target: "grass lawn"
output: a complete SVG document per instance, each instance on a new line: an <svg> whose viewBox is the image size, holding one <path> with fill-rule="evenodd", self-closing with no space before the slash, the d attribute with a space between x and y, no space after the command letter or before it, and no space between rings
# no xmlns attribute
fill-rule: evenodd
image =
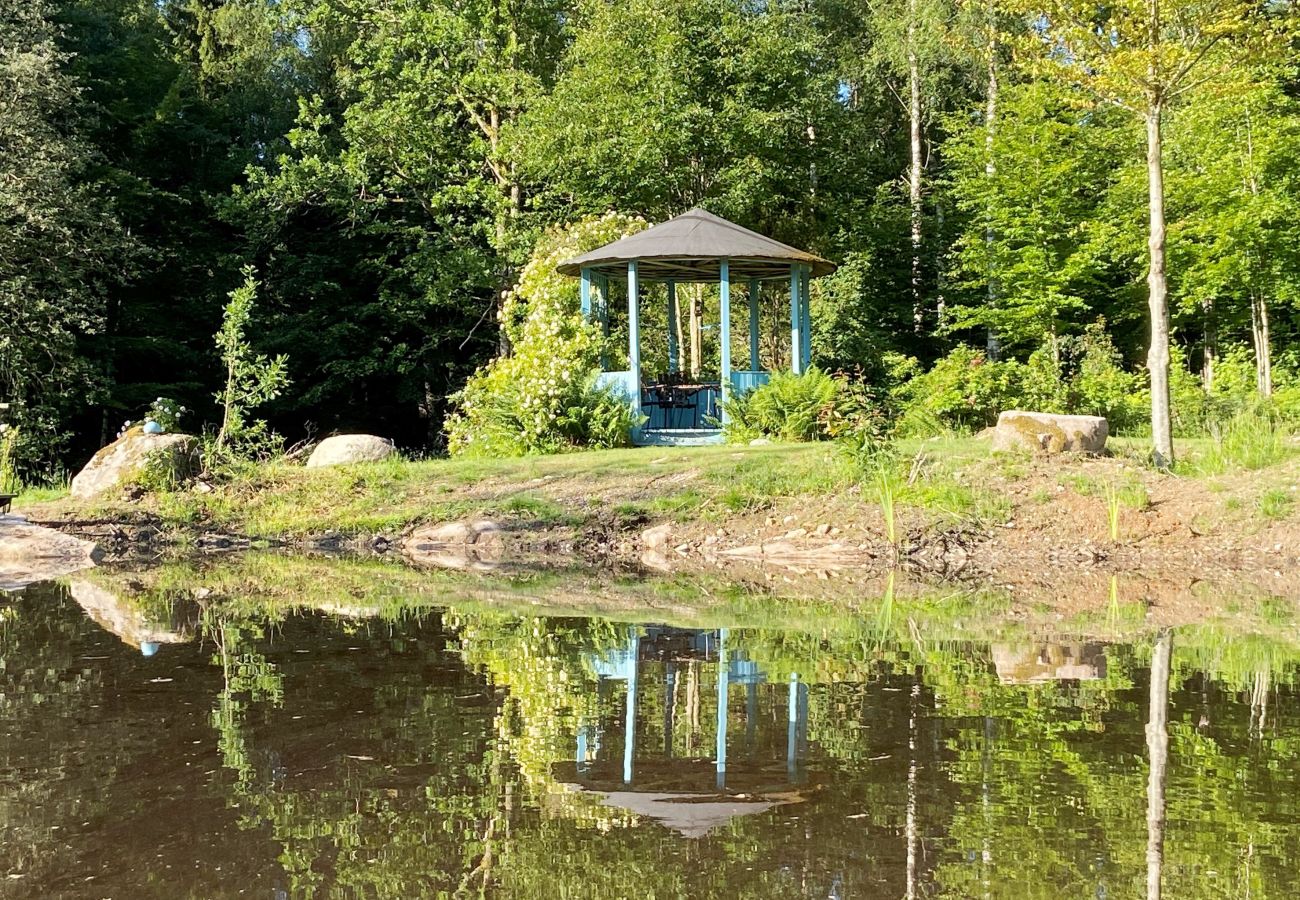
<svg viewBox="0 0 1300 900"><path fill-rule="evenodd" d="M158 515L171 526L228 530L253 537L298 538L330 532L346 534L395 533L412 524L484 516L552 527L668 521L701 524L758 514L778 506L811 516L877 507L882 490L875 462L859 460L839 445L825 443L608 450L515 459L395 459L380 463L318 469L273 462L207 492L192 489L153 494L130 506L114 500L89 509L36 494L25 494L18 503L40 513L111 517L144 510ZM936 519L987 526L1005 520L1012 505L1008 489L1036 471L1041 477L1042 464L1027 455L993 454L987 441L969 437L899 440L887 472L896 504ZM1245 497L1224 470L1213 442L1205 439L1179 441L1181 482L1200 483L1207 492L1222 484L1226 511L1236 506L1275 520L1293 511L1287 488L1294 483L1294 468L1285 464L1300 454L1289 446L1255 478L1261 489ZM1056 483L1038 487L1044 503L1058 484L1085 496L1120 491L1127 506L1145 505L1148 481L1164 477L1146 467L1147 440L1118 438L1111 441L1112 457L1103 469L1079 459L1051 463Z"/></svg>

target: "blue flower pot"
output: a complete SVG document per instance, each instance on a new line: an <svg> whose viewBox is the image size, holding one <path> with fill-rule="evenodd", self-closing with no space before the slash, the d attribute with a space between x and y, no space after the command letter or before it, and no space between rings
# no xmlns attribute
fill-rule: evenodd
<svg viewBox="0 0 1300 900"><path fill-rule="evenodd" d="M162 426L153 420L148 420L144 423L143 430L145 434L161 434L165 432Z"/></svg>

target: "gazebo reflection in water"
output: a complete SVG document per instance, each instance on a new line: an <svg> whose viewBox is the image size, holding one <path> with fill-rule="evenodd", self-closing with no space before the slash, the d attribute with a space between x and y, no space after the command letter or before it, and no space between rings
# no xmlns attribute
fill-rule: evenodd
<svg viewBox="0 0 1300 900"><path fill-rule="evenodd" d="M770 684L760 666L728 646L728 631L651 627L631 629L623 647L589 659L603 693L615 690L621 681L626 690L621 729L609 721L581 721L576 736L576 760L571 778L566 771L561 777L579 789L606 794L606 802L644 814L686 834L701 834L733 817L803 799L798 788L808 780L801 764L807 752L808 686L793 675L785 685ZM744 689L743 729L732 733L734 697ZM706 710L713 705L711 724Z"/></svg>

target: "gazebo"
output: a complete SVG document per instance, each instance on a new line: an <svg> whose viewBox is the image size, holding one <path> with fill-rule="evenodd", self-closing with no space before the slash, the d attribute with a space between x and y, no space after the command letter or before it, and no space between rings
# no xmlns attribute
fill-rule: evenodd
<svg viewBox="0 0 1300 900"><path fill-rule="evenodd" d="M719 443L725 408L718 403L768 382L769 375L760 362L760 304L763 283L788 285L790 310L790 366L796 374L806 371L810 357L810 317L808 297L809 279L832 273L836 266L827 260L753 232L697 207L677 217L562 263L557 268L561 274L581 277L581 301L584 318L599 320L609 333L610 284L626 278L628 313L628 369L602 372L601 381L626 397L638 421L645 417L645 424L634 431L633 442L642 446ZM719 287L719 329L720 364L716 379L682 374L677 334L671 323L677 320L677 284L717 283ZM669 327L667 368L660 377L643 378L639 319L643 285L660 282L666 286ZM733 369L731 323L732 286L744 283L748 306L749 357L747 368Z"/></svg>

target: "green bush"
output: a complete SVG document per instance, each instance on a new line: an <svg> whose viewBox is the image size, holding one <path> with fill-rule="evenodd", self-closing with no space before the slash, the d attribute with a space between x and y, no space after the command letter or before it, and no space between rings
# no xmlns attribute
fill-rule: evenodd
<svg viewBox="0 0 1300 900"><path fill-rule="evenodd" d="M1023 405L1026 388L1026 365L1015 361L990 361L983 352L962 346L937 361L930 370L896 384L891 391L892 405L898 414L897 431L901 436L923 436L946 431L973 431L994 424L1001 411ZM908 371L910 365L896 361L891 364L892 371L901 374Z"/></svg>
<svg viewBox="0 0 1300 900"><path fill-rule="evenodd" d="M1113 343L1102 321L1088 327L1083 335L1071 341L1070 352L1072 370L1068 377L1064 411L1075 414L1104 416L1108 421L1111 431L1117 433L1128 433L1147 426L1149 418L1149 403L1143 376L1124 370L1122 357Z"/></svg>
<svg viewBox="0 0 1300 900"><path fill-rule="evenodd" d="M635 422L627 402L596 385L604 339L599 328L581 318L578 280L557 274L558 262L645 228L645 221L612 214L548 232L538 243L516 286L504 303L502 326L514 347L512 355L495 359L472 375L464 389L451 398L455 409L444 427L452 455L511 456L626 445Z"/></svg>
<svg viewBox="0 0 1300 900"><path fill-rule="evenodd" d="M1213 418L1222 422L1243 411L1253 411L1274 417L1280 426L1290 429L1300 426L1300 369L1293 351L1278 355L1273 362L1272 372L1273 394L1269 399L1260 398L1257 387L1256 365L1253 349L1243 345L1234 345L1224 349L1215 364L1213 384L1209 394Z"/></svg>
<svg viewBox="0 0 1300 900"><path fill-rule="evenodd" d="M540 418L535 414L531 391L526 384L501 377L504 367L490 378L474 382L456 397L462 408L459 421L448 427L452 454L464 456L503 458L539 453L547 454L582 448L610 448L628 445L635 422L629 404L622 396L596 384L597 374L592 371L581 381L569 380L562 385L562 390L548 402Z"/></svg>
<svg viewBox="0 0 1300 900"><path fill-rule="evenodd" d="M16 462L16 451L20 430L0 422L0 493L8 493L16 491L17 487Z"/></svg>
<svg viewBox="0 0 1300 900"><path fill-rule="evenodd" d="M866 413L864 395L853 390L845 378L828 374L813 366L807 372L797 375L787 371L773 373L768 383L724 403L726 418L724 433L729 442L745 442L760 437L783 441L804 442L835 438L859 426Z"/></svg>
<svg viewBox="0 0 1300 900"><path fill-rule="evenodd" d="M983 351L961 346L936 362L930 370L922 373L914 360L894 359L889 366L895 383L890 392L899 435L922 436L950 431L971 432L995 424L1000 413L1010 409L1105 416L1116 433L1143 427L1148 403L1140 375L1124 371L1121 358L1100 322L1078 336L1058 338L1054 345L1038 349L1023 363L1013 360L990 361Z"/></svg>

